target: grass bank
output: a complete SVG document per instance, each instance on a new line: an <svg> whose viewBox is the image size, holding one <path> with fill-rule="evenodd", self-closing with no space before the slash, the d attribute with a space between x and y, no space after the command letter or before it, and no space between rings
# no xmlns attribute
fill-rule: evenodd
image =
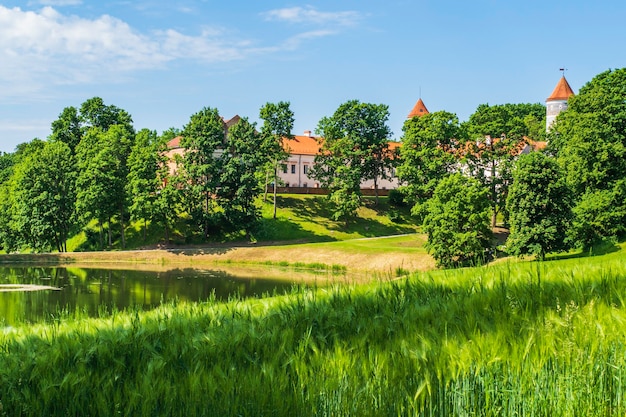
<svg viewBox="0 0 626 417"><path fill-rule="evenodd" d="M221 264L265 264L281 266L307 267L346 271L352 273L369 273L373 275L390 274L396 275L398 268L409 271L434 269L434 262L423 247L425 236L420 234L301 244L290 242L279 244L257 243L224 244L209 246L197 246L125 251L111 251L77 252L42 254L18 254L0 255L0 263L13 264L18 263L34 265L52 264L60 266L93 267L100 266L108 268L155 270L159 271L190 267L199 268L209 267Z"/></svg>
<svg viewBox="0 0 626 417"><path fill-rule="evenodd" d="M622 251L596 257L539 263L504 263L488 267L418 273L404 279L315 289L294 288L287 296L225 303L171 304L145 314L135 311L119 312L96 319L60 316L51 324L5 329L0 335L0 415L50 415L220 416L229 415L256 416L438 416L461 415L488 416L594 416L623 415L626 411L626 304L626 259Z"/></svg>

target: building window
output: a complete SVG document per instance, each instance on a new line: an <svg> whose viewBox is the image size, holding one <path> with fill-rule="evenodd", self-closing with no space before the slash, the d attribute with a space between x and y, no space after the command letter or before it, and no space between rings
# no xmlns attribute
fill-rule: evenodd
<svg viewBox="0 0 626 417"><path fill-rule="evenodd" d="M296 166L297 165L293 164L291 166L291 173L294 174L296 173Z"/></svg>
<svg viewBox="0 0 626 417"><path fill-rule="evenodd" d="M303 173L306 174L308 173L308 167L309 169L308 165L304 165L303 168Z"/></svg>
<svg viewBox="0 0 626 417"><path fill-rule="evenodd" d="M282 171L285 175L287 172L287 164L282 164Z"/></svg>
<svg viewBox="0 0 626 417"><path fill-rule="evenodd" d="M308 187L308 185L305 181L305 183L303 183L303 187L306 188Z"/></svg>

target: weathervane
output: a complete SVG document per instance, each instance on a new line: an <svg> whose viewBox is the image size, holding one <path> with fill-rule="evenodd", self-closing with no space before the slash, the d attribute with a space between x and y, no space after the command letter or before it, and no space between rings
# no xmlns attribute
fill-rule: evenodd
<svg viewBox="0 0 626 417"><path fill-rule="evenodd" d="M567 68L561 68L559 69L562 73L562 74L564 78L565 70L566 72Z"/></svg>

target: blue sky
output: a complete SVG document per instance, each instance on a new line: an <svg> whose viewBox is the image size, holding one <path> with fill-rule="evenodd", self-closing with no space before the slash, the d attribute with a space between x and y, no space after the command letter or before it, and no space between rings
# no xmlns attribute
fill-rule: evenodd
<svg viewBox="0 0 626 417"><path fill-rule="evenodd" d="M44 0L0 1L0 151L12 152L17 144L50 135L50 125L66 106L77 106L94 95L131 113L136 127L162 131L170 127L183 128L191 115L204 107L216 107L226 119L238 114L257 122L259 108L267 102L289 101L295 114L294 134L315 129L320 118L332 115L340 104L351 99L388 105L393 139L400 139L403 122L420 95L430 111L445 110L454 113L464 122L479 104L544 103L561 76L560 68L567 68L565 75L575 92L602 71L625 67L626 24L626 1L608 1L424 0L243 1L191 0L149 1Z"/></svg>

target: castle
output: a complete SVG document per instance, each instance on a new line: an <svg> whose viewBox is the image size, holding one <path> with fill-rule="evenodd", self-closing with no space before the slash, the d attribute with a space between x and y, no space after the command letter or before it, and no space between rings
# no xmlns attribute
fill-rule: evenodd
<svg viewBox="0 0 626 417"><path fill-rule="evenodd" d="M314 165L314 160L319 151L318 139L309 131L305 131L303 135L294 135L292 140L285 140L285 147L290 156L283 162L279 175L283 187L293 189L290 191L313 192L321 187L319 182L309 177L310 168ZM567 99L575 93L563 75L552 93L546 100L546 132L550 128L559 113L567 109ZM174 173L176 168L174 161L174 154L182 155L184 151L180 145L181 137L177 137L168 142L168 154L170 158L170 173ZM399 186L399 182L393 171L388 173L389 179L378 179L377 184L379 190L395 189ZM420 97L407 116L407 119L423 116L430 113ZM534 149L542 149L546 143L529 140L516 149L516 154L527 153ZM240 119L237 115L232 118L224 121L225 132ZM364 180L361 184L361 189L366 190L374 188L374 180ZM395 150L401 146L401 142L389 141L390 150Z"/></svg>

